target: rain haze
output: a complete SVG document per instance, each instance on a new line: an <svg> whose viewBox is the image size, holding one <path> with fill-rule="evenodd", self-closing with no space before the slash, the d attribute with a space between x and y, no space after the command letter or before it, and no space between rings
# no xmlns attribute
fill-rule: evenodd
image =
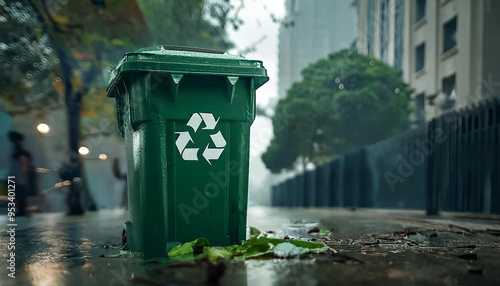
<svg viewBox="0 0 500 286"><path fill-rule="evenodd" d="M477 0L0 0L0 252L2 285L331 285L340 285L500 285L500 56L500 1Z"/></svg>
<svg viewBox="0 0 500 286"><path fill-rule="evenodd" d="M270 80L257 91L256 100L258 106L265 109L273 106L277 100L278 96L278 36L280 24L273 21L273 16L277 19L282 19L285 15L285 5L284 1L266 1L257 0L253 1L232 1L233 6L244 5L238 15L245 22L238 30L228 29L228 36L236 43L236 47L228 52L235 54L244 53L244 57L262 60L269 76ZM265 194L269 192L270 184L269 180L271 175L264 166L260 157L268 145L272 137L272 125L269 119L258 115L251 128L250 169L249 197L253 203L262 204L270 204L270 196Z"/></svg>

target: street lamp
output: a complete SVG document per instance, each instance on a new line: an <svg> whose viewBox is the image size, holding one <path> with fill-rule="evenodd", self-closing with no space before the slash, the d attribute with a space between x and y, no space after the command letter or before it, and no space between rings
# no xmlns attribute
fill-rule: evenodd
<svg viewBox="0 0 500 286"><path fill-rule="evenodd" d="M41 123L37 125L37 129L39 133L45 134L49 132L50 131L50 127L46 124L45 123Z"/></svg>
<svg viewBox="0 0 500 286"><path fill-rule="evenodd" d="M79 151L80 154L84 156L89 154L90 151L89 150L86 146L81 146L78 151Z"/></svg>

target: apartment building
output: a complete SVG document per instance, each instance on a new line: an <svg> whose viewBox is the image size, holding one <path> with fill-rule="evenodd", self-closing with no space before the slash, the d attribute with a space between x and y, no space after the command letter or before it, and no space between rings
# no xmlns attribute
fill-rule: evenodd
<svg viewBox="0 0 500 286"><path fill-rule="evenodd" d="M371 55L401 70L404 78L416 91L412 95L415 107L414 122L422 123L445 112L476 103L487 98L500 96L500 58L497 54L500 48L500 1L489 0L358 0L354 2L358 11L358 34L357 47L360 52Z"/></svg>

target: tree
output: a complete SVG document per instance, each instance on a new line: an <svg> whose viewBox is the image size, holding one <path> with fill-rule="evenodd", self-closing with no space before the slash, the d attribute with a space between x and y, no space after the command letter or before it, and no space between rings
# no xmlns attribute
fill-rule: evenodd
<svg viewBox="0 0 500 286"><path fill-rule="evenodd" d="M50 46L50 42L47 36L42 35L35 29L37 23L32 14L22 5L16 5L20 2L6 3L2 1L0 5L0 85L3 89L0 91L2 108L11 115L29 112L36 110L42 111L47 108L56 108L59 104L59 95L51 86L56 76L54 70L57 65L55 56Z"/></svg>
<svg viewBox="0 0 500 286"><path fill-rule="evenodd" d="M81 114L89 119L107 117L114 119L112 102L105 100L106 75L110 64L114 64L127 52L132 51L139 47L151 45L151 37L159 38L159 34L177 35L169 44L197 42L192 38L205 40L199 43L210 43L209 47L226 48L231 44L225 40L225 32L207 21L201 23L185 21L177 23L171 19L178 12L193 16L193 11L202 7L204 2L199 0L173 1L159 1L170 4L158 7L171 11L146 22L142 11L135 0L89 0L77 1L55 0L21 0L4 2L0 0L0 22L7 24L0 27L0 63L4 69L0 69L1 102L8 113L14 115L26 112L48 113L54 108L63 107L67 110L69 159L61 173L67 180L82 176L81 159L78 152L81 136ZM69 200L69 214L82 214L79 193L75 186L71 185ZM148 24L164 21L166 16L170 24L161 29L161 25L151 34ZM196 31L197 28L208 33L186 33L182 31ZM183 7L183 11L176 11L177 4ZM97 120L86 120L92 126Z"/></svg>
<svg viewBox="0 0 500 286"><path fill-rule="evenodd" d="M304 168L309 162L320 164L332 159L336 154L341 154L353 148L374 143L388 137L393 136L409 127L410 96L413 91L403 80L400 71L370 56L363 55L351 50L342 50L312 64L302 71L303 80L294 84L288 91L286 97L278 102L272 120L274 131L274 137L262 158L267 168L276 173L284 169L293 169L298 159Z"/></svg>
<svg viewBox="0 0 500 286"><path fill-rule="evenodd" d="M80 126L82 97L89 93L91 85L101 72L105 63L102 59L113 57L113 52L135 42L137 44L142 43L146 40L147 30L144 20L135 0L120 1L116 0L106 2L93 0L88 3L81 1L64 2L55 0L51 1L43 0L39 1L27 0L25 12L30 11L38 23L39 33L47 37L59 64L58 71L62 85L64 102L66 107L68 124L68 161L62 170L61 175L68 180L82 176L81 158L78 152L80 141ZM76 184L72 184L68 198L69 214L79 214L83 213L80 203L80 189ZM117 21L121 25L116 25Z"/></svg>

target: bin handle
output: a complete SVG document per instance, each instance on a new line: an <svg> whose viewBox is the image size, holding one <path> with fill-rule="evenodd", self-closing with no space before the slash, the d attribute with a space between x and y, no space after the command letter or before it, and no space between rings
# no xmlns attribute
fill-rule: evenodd
<svg viewBox="0 0 500 286"><path fill-rule="evenodd" d="M205 53L220 54L224 54L225 52L226 51L215 49L202 48L194 47L183 46L171 45L163 45L163 48L168 50L183 51L194 52Z"/></svg>

